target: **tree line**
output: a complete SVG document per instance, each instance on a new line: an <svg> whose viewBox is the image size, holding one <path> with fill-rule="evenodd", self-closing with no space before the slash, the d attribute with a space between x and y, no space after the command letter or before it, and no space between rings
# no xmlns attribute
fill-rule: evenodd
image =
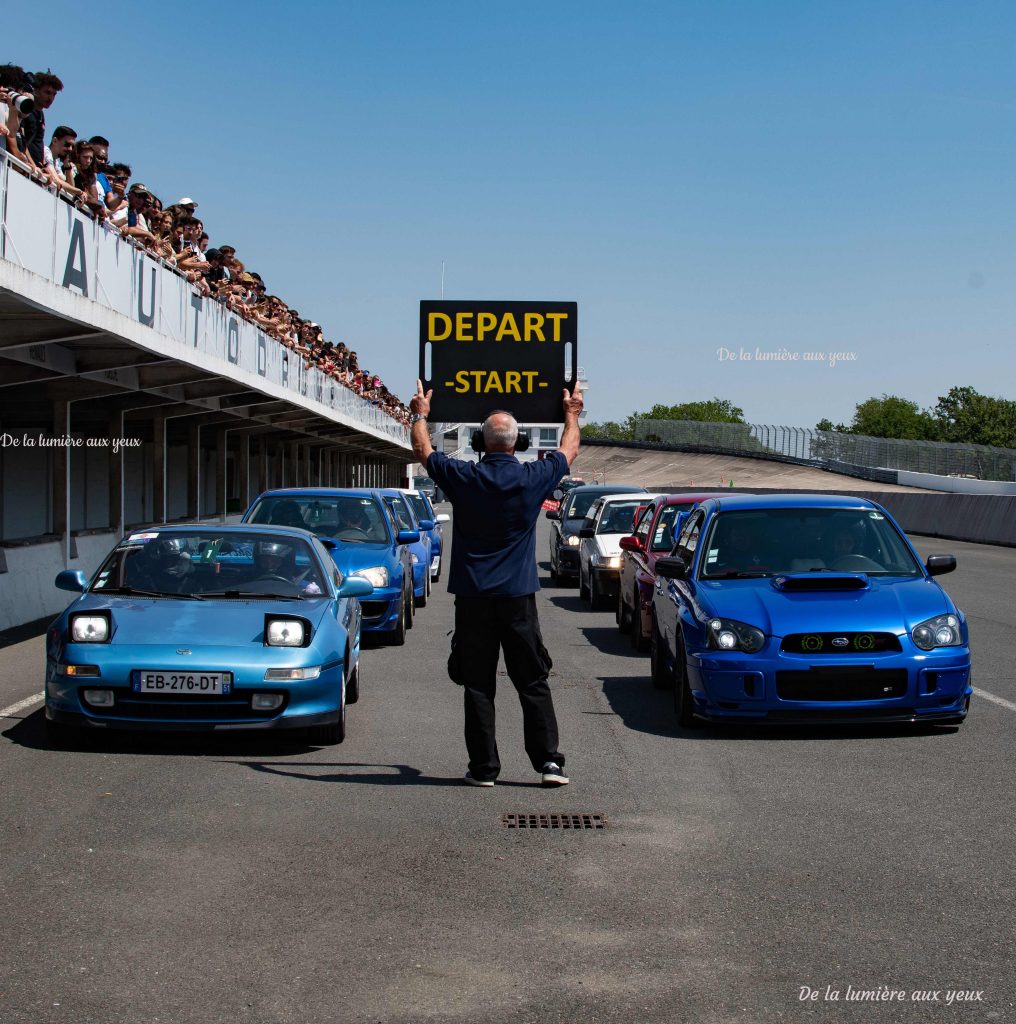
<svg viewBox="0 0 1016 1024"><path fill-rule="evenodd" d="M929 409L921 409L917 402L895 395L872 397L856 405L850 424L835 424L825 417L816 424L816 429L876 437L939 441L1016 448L1016 401L981 394L970 386L954 386ZM746 423L743 410L728 400L715 397L708 400L669 405L657 404L645 412L634 412L621 421L589 422L582 427L582 437L621 440L636 440L639 422L643 420L685 420L719 423Z"/></svg>

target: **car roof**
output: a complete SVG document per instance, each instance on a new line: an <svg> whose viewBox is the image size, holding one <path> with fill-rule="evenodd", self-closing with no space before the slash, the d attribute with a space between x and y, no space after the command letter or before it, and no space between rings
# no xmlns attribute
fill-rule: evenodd
<svg viewBox="0 0 1016 1024"><path fill-rule="evenodd" d="M127 537L141 533L155 533L159 534L203 532L221 534L237 534L266 533L291 536L303 539L314 536L313 532L303 528L282 525L249 523L227 524L203 522L188 523L158 524L124 531Z"/></svg>
<svg viewBox="0 0 1016 1024"><path fill-rule="evenodd" d="M715 504L719 511L799 508L814 509L876 509L875 503L867 499L849 495L830 493L820 494L803 494L777 493L756 495L725 495L721 497L705 499Z"/></svg>
<svg viewBox="0 0 1016 1024"><path fill-rule="evenodd" d="M600 485L584 485L571 489L568 493L569 497L581 494L595 493L597 496L601 495L629 493L648 493L644 487L607 484Z"/></svg>
<svg viewBox="0 0 1016 1024"><path fill-rule="evenodd" d="M270 497L319 497L334 496L372 497L376 489L368 488L313 487L312 487L289 487L265 491L258 495L255 501Z"/></svg>
<svg viewBox="0 0 1016 1024"><path fill-rule="evenodd" d="M610 492L598 497L598 500L605 504L615 501L638 501L642 499L649 499L644 503L648 504L654 498L663 496L658 494L649 492L644 493L636 492Z"/></svg>
<svg viewBox="0 0 1016 1024"><path fill-rule="evenodd" d="M715 492L703 492L699 493L693 492L659 494L656 498L662 498L662 501L657 501L658 505L692 504L710 499L717 499L741 496L741 492L734 492L719 491Z"/></svg>

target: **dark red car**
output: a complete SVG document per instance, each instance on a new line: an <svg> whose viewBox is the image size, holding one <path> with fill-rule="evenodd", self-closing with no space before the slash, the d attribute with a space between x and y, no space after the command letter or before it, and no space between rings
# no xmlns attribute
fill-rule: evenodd
<svg viewBox="0 0 1016 1024"><path fill-rule="evenodd" d="M652 500L637 519L634 534L621 539L622 556L618 602L615 615L620 632L629 633L633 647L640 651L648 651L651 631L651 613L656 576L655 563L659 557L669 555L679 532L678 519L680 514L689 512L696 503L707 498L729 496L732 492L716 493L684 493L659 496Z"/></svg>

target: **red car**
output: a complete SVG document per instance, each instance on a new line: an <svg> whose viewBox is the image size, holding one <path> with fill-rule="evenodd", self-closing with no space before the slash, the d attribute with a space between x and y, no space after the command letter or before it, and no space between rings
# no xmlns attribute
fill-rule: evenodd
<svg viewBox="0 0 1016 1024"><path fill-rule="evenodd" d="M669 555L680 530L678 517L682 513L688 513L696 503L707 498L728 497L732 492L719 493L687 493L658 496L648 504L636 521L634 534L620 540L621 553L620 584L615 616L620 632L630 634L632 646L639 651L648 651L651 632L651 613L656 576L655 563L659 557Z"/></svg>

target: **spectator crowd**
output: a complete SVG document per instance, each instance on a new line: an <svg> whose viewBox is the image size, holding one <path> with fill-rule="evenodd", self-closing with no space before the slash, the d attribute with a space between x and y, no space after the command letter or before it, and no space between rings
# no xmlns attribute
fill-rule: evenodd
<svg viewBox="0 0 1016 1024"><path fill-rule="evenodd" d="M142 183L133 179L133 168L125 162L110 162L110 141L99 134L87 138L63 124L54 128L47 142L46 114L64 85L51 71L30 73L13 64L0 65L0 147L21 163L37 182L60 193L70 201L183 275L203 296L213 298L255 324L286 347L309 368L315 366L398 421L409 424L409 409L383 383L380 377L362 368L357 353L342 343L327 342L320 324L304 318L278 296L268 294L264 280L240 261L232 244L211 245L202 220L195 215L199 204L186 195L168 206Z"/></svg>

